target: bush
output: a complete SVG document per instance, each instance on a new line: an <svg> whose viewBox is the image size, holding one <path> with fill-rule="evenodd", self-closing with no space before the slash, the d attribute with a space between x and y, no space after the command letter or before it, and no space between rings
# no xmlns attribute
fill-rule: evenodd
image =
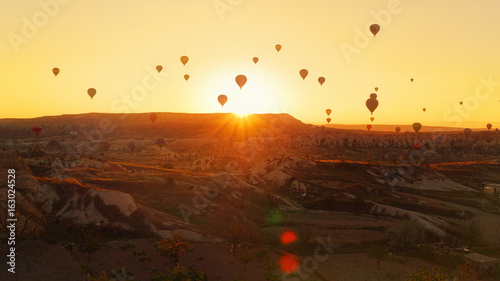
<svg viewBox="0 0 500 281"><path fill-rule="evenodd" d="M207 274L199 270L192 267L187 268L183 267L177 265L177 266L170 270L168 274L158 273L153 277L152 276L151 281L211 281Z"/></svg>
<svg viewBox="0 0 500 281"><path fill-rule="evenodd" d="M179 232L169 238L161 240L156 246L158 255L168 257L172 263L178 265L179 260L182 255L191 248L191 246L188 240L184 239L182 234L183 233Z"/></svg>

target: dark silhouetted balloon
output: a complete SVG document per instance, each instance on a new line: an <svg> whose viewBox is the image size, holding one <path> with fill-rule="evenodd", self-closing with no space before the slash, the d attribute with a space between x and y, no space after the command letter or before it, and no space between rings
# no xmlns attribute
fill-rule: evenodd
<svg viewBox="0 0 500 281"><path fill-rule="evenodd" d="M465 128L463 131L466 136L470 136L472 134L472 130L469 128Z"/></svg>
<svg viewBox="0 0 500 281"><path fill-rule="evenodd" d="M370 99L376 99L377 98L377 94L373 93L371 94L370 95Z"/></svg>
<svg viewBox="0 0 500 281"><path fill-rule="evenodd" d="M166 141L162 138L158 138L155 142L156 146L157 144L160 149L164 146L166 145Z"/></svg>
<svg viewBox="0 0 500 281"><path fill-rule="evenodd" d="M186 64L189 60L190 59L186 56L181 56L180 60L184 66L185 64L186 66Z"/></svg>
<svg viewBox="0 0 500 281"><path fill-rule="evenodd" d="M244 85L245 85L247 81L247 77L245 75L239 74L241 75L236 76L235 80L237 84L240 88L241 90Z"/></svg>
<svg viewBox="0 0 500 281"><path fill-rule="evenodd" d="M69 135L70 135L70 137L74 140L77 138L78 134L76 131L71 131Z"/></svg>
<svg viewBox="0 0 500 281"><path fill-rule="evenodd" d="M93 98L96 94L96 89L92 88L89 88L87 91L88 94L91 98L92 100Z"/></svg>
<svg viewBox="0 0 500 281"><path fill-rule="evenodd" d="M299 72L300 75L303 79L304 81L305 79L306 78L308 74L308 70L304 69L301 69Z"/></svg>
<svg viewBox="0 0 500 281"><path fill-rule="evenodd" d="M320 84L320 85L324 85L322 84L324 83L326 79L324 77L320 77L319 76L318 81Z"/></svg>
<svg viewBox="0 0 500 281"><path fill-rule="evenodd" d="M157 119L157 114L155 113L150 113L149 118L152 123L154 123Z"/></svg>
<svg viewBox="0 0 500 281"><path fill-rule="evenodd" d="M369 124L365 127L369 130L371 130L372 126L372 125Z"/></svg>
<svg viewBox="0 0 500 281"><path fill-rule="evenodd" d="M256 64L259 60L259 58L258 57L254 57L253 60L254 63Z"/></svg>
<svg viewBox="0 0 500 281"><path fill-rule="evenodd" d="M422 127L421 123L413 123L412 128L413 126L414 131L418 133L419 131Z"/></svg>
<svg viewBox="0 0 500 281"><path fill-rule="evenodd" d="M492 127L492 124L488 123L486 126L489 131Z"/></svg>
<svg viewBox="0 0 500 281"><path fill-rule="evenodd" d="M190 77L188 74L187 74L186 75L185 73L184 78L187 82Z"/></svg>
<svg viewBox="0 0 500 281"><path fill-rule="evenodd" d="M326 111L325 111L328 117L331 113L333 111L330 109L326 109Z"/></svg>
<svg viewBox="0 0 500 281"><path fill-rule="evenodd" d="M326 120L329 124L331 122L331 118L327 118Z"/></svg>
<svg viewBox="0 0 500 281"><path fill-rule="evenodd" d="M278 53L281 49L283 47L279 44L278 43L275 47L275 48L277 51Z"/></svg>
<svg viewBox="0 0 500 281"><path fill-rule="evenodd" d="M32 127L32 131L36 134L34 135L38 135L42 130L42 127L39 125L35 125Z"/></svg>
<svg viewBox="0 0 500 281"><path fill-rule="evenodd" d="M426 112L426 108L423 108L423 112Z"/></svg>
<svg viewBox="0 0 500 281"><path fill-rule="evenodd" d="M379 103L377 99L375 98L368 98L366 102L366 106L373 115L374 110L378 107ZM372 95L374 95L373 93Z"/></svg>
<svg viewBox="0 0 500 281"><path fill-rule="evenodd" d="M463 105L463 103L464 102L460 101L460 105Z"/></svg>
<svg viewBox="0 0 500 281"><path fill-rule="evenodd" d="M372 24L369 29L370 29L371 32L374 36L375 38L376 34L380 31L380 26L377 24Z"/></svg>
<svg viewBox="0 0 500 281"><path fill-rule="evenodd" d="M420 142L415 142L413 146L415 150L420 150L422 146Z"/></svg>
<svg viewBox="0 0 500 281"><path fill-rule="evenodd" d="M226 95L219 95L218 98L218 100L222 107L223 107L225 103L226 103L228 99Z"/></svg>
<svg viewBox="0 0 500 281"><path fill-rule="evenodd" d="M53 74L57 77L58 73L59 75L60 69L56 67L57 68L53 68L52 70Z"/></svg>
<svg viewBox="0 0 500 281"><path fill-rule="evenodd" d="M401 130L401 128L400 127L396 127L395 130L398 134Z"/></svg>
<svg viewBox="0 0 500 281"><path fill-rule="evenodd" d="M157 65L156 68L156 69L159 74L162 70L163 69L161 65Z"/></svg>
<svg viewBox="0 0 500 281"><path fill-rule="evenodd" d="M375 118L373 117L370 118L371 122L373 122Z"/></svg>
<svg viewBox="0 0 500 281"><path fill-rule="evenodd" d="M376 90L374 91L378 91L379 88L377 87L373 88Z"/></svg>
<svg viewBox="0 0 500 281"><path fill-rule="evenodd" d="M412 78L409 80L412 82L415 80Z"/></svg>

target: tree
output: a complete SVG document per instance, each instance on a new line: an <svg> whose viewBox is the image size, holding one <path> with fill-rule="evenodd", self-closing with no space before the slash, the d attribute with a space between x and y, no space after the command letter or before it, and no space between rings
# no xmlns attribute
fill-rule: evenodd
<svg viewBox="0 0 500 281"><path fill-rule="evenodd" d="M156 248L157 246L157 255L164 256L170 259L170 261L178 266L180 257L187 251L192 248L188 240L184 239L182 233L178 232L171 237L164 239L157 243Z"/></svg>
<svg viewBox="0 0 500 281"><path fill-rule="evenodd" d="M417 222L408 220L409 221L405 221L394 227L388 228L385 232L385 234L389 239L388 245L395 250L405 252L411 250L419 243L423 243L425 240L425 234L423 226Z"/></svg>
<svg viewBox="0 0 500 281"><path fill-rule="evenodd" d="M464 241L468 244L469 248L470 249L478 244L482 242L483 237L484 233L479 224L479 222L475 217L469 224L469 225L464 227L463 230L463 237Z"/></svg>
<svg viewBox="0 0 500 281"><path fill-rule="evenodd" d="M426 270L425 268L421 268L416 272L412 272L408 275L405 276L405 281L443 281L447 280L447 276L441 273L441 268L439 267L433 267L431 271Z"/></svg>
<svg viewBox="0 0 500 281"><path fill-rule="evenodd" d="M151 281L209 281L210 279L207 274L199 270L192 267L186 268L178 265L170 270L168 275L160 273L151 278Z"/></svg>
<svg viewBox="0 0 500 281"><path fill-rule="evenodd" d="M95 224L92 223L85 226L81 228L79 246L82 252L84 252L88 254L87 264L89 263L92 255L95 252L102 246L102 242L100 238L101 237L96 236L95 231Z"/></svg>
<svg viewBox="0 0 500 281"><path fill-rule="evenodd" d="M236 258L238 261L244 265L244 271L246 271L246 265L252 261L257 257L257 254L255 249L251 249L249 246L245 246L237 253Z"/></svg>
<svg viewBox="0 0 500 281"><path fill-rule="evenodd" d="M388 250L386 246L379 244L375 244L370 247L368 251L368 255L377 259L378 260L377 265L377 269L381 268L380 267L380 262L386 258L388 254Z"/></svg>

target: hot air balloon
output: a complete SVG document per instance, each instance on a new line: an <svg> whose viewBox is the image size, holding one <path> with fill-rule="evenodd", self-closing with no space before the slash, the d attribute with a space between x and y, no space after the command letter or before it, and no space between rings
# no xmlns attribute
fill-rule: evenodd
<svg viewBox="0 0 500 281"><path fill-rule="evenodd" d="M78 134L76 131L71 131L69 135L70 135L70 137L74 140L77 138Z"/></svg>
<svg viewBox="0 0 500 281"><path fill-rule="evenodd" d="M376 99L377 98L377 94L373 93L371 94L370 95L370 99Z"/></svg>
<svg viewBox="0 0 500 281"><path fill-rule="evenodd" d="M413 146L415 150L420 150L422 146L420 142L415 142Z"/></svg>
<svg viewBox="0 0 500 281"><path fill-rule="evenodd" d="M53 74L57 77L58 73L59 75L60 69L56 67L57 68L53 68L52 70Z"/></svg>
<svg viewBox="0 0 500 281"><path fill-rule="evenodd" d="M365 127L369 130L372 128L372 125L369 124Z"/></svg>
<svg viewBox="0 0 500 281"><path fill-rule="evenodd" d="M395 130L398 134L401 130L401 128L400 127L396 127Z"/></svg>
<svg viewBox="0 0 500 281"><path fill-rule="evenodd" d="M279 44L278 43L275 47L275 49L279 52L281 50L282 46Z"/></svg>
<svg viewBox="0 0 500 281"><path fill-rule="evenodd" d="M239 74L241 75L236 76L235 80L237 84L240 88L240 91L244 85L245 85L247 81L247 77L245 75Z"/></svg>
<svg viewBox="0 0 500 281"><path fill-rule="evenodd" d="M129 141L127 144L128 147L131 151L132 153L134 150L134 146L135 142L133 141Z"/></svg>
<svg viewBox="0 0 500 281"><path fill-rule="evenodd" d="M422 127L421 123L413 123L413 124L412 126L416 133L417 131L417 134Z"/></svg>
<svg viewBox="0 0 500 281"><path fill-rule="evenodd" d="M376 90L374 91L378 91L378 87L373 88Z"/></svg>
<svg viewBox="0 0 500 281"><path fill-rule="evenodd" d="M186 75L185 73L184 78L187 82L190 77L188 74L187 74Z"/></svg>
<svg viewBox="0 0 500 281"><path fill-rule="evenodd" d="M371 32L374 36L374 38L379 31L380 29L380 26L377 24L371 24L369 28Z"/></svg>
<svg viewBox="0 0 500 281"><path fill-rule="evenodd" d="M226 103L228 99L226 95L219 95L218 98L218 100L222 107L223 107L225 103Z"/></svg>
<svg viewBox="0 0 500 281"><path fill-rule="evenodd" d="M373 122L375 118L373 117L370 118L371 122Z"/></svg>
<svg viewBox="0 0 500 281"><path fill-rule="evenodd" d="M150 113L149 118L152 123L154 123L157 119L157 114L155 113Z"/></svg>
<svg viewBox="0 0 500 281"><path fill-rule="evenodd" d="M253 60L254 63L256 64L259 60L259 58L258 57L254 57Z"/></svg>
<svg viewBox="0 0 500 281"><path fill-rule="evenodd" d="M299 72L300 75L303 79L304 81L305 79L306 78L308 74L308 70L304 69L301 69Z"/></svg>
<svg viewBox="0 0 500 281"><path fill-rule="evenodd" d="M472 130L469 128L465 128L463 131L466 136L470 136L472 134Z"/></svg>
<svg viewBox="0 0 500 281"><path fill-rule="evenodd" d="M328 118L326 120L329 124L331 120L331 118Z"/></svg>
<svg viewBox="0 0 500 281"><path fill-rule="evenodd" d="M42 127L39 125L35 125L32 127L32 131L36 134L34 135L38 135L42 130Z"/></svg>
<svg viewBox="0 0 500 281"><path fill-rule="evenodd" d="M492 124L488 123L486 126L489 131L492 127Z"/></svg>
<svg viewBox="0 0 500 281"><path fill-rule="evenodd" d="M96 94L96 89L92 88L89 88L87 91L88 94L91 98L92 100L93 98Z"/></svg>
<svg viewBox="0 0 500 281"><path fill-rule="evenodd" d="M426 108L423 108L423 112L426 112Z"/></svg>
<svg viewBox="0 0 500 281"><path fill-rule="evenodd" d="M326 109L326 111L325 111L328 116L331 114L332 110L330 109Z"/></svg>
<svg viewBox="0 0 500 281"><path fill-rule="evenodd" d="M156 68L156 69L159 74L162 70L162 66L161 65L157 65Z"/></svg>
<svg viewBox="0 0 500 281"><path fill-rule="evenodd" d="M373 111L378 107L379 103L377 99L372 96L373 95L375 95L376 98L376 94L372 94L368 100L367 98L366 105L367 107L371 113L372 115L373 113Z"/></svg>
<svg viewBox="0 0 500 281"><path fill-rule="evenodd" d="M464 102L460 101L460 105L463 105L463 103Z"/></svg>
<svg viewBox="0 0 500 281"><path fill-rule="evenodd" d="M184 66L185 64L186 66L186 64L189 60L190 59L186 56L181 56L180 60Z"/></svg>
<svg viewBox="0 0 500 281"><path fill-rule="evenodd" d="M325 83L325 78L324 77L320 77L319 76L318 81L320 84L321 85L323 85L324 81Z"/></svg>
<svg viewBox="0 0 500 281"><path fill-rule="evenodd" d="M162 138L158 138L155 142L156 146L157 144L160 149L164 146L166 145L166 141Z"/></svg>
<svg viewBox="0 0 500 281"><path fill-rule="evenodd" d="M415 80L412 78L409 80L412 82Z"/></svg>

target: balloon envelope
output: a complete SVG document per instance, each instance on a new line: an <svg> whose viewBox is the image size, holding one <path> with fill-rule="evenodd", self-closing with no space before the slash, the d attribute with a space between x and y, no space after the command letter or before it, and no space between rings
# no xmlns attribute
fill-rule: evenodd
<svg viewBox="0 0 500 281"><path fill-rule="evenodd" d="M466 136L467 136L471 135L472 131L470 128L465 128L463 131Z"/></svg>
<svg viewBox="0 0 500 281"><path fill-rule="evenodd" d="M421 143L417 142L413 144L413 146L415 150L420 150L422 146Z"/></svg>
<svg viewBox="0 0 500 281"><path fill-rule="evenodd" d="M373 117L370 118L371 122L373 122L375 118Z"/></svg>
<svg viewBox="0 0 500 281"><path fill-rule="evenodd" d="M492 127L492 124L488 123L486 126L489 131Z"/></svg>
<svg viewBox="0 0 500 281"><path fill-rule="evenodd" d="M300 76L304 79L303 80L307 77L308 73L308 70L304 69L301 69L299 72Z"/></svg>
<svg viewBox="0 0 500 281"><path fill-rule="evenodd" d="M76 137L78 136L78 133L75 131L71 131L70 134L70 136L73 140L77 138Z"/></svg>
<svg viewBox="0 0 500 281"><path fill-rule="evenodd" d="M373 93L370 94L370 99L376 99L377 98L377 94Z"/></svg>
<svg viewBox="0 0 500 281"><path fill-rule="evenodd" d="M367 99L366 104L367 107L371 113L372 115L374 111L378 106L379 102L374 98L369 98L371 99Z"/></svg>
<svg viewBox="0 0 500 281"><path fill-rule="evenodd" d="M372 24L369 29L370 29L371 32L374 36L375 38L376 34L380 31L380 26L377 24Z"/></svg>
<svg viewBox="0 0 500 281"><path fill-rule="evenodd" d="M378 87L373 88L376 90L374 91L378 91Z"/></svg>
<svg viewBox="0 0 500 281"><path fill-rule="evenodd" d="M396 127L395 130L398 134L401 130L401 128L400 127Z"/></svg>
<svg viewBox="0 0 500 281"><path fill-rule="evenodd" d="M91 98L92 100L93 98L96 94L96 89L92 88L89 88L87 91L88 94Z"/></svg>
<svg viewBox="0 0 500 281"><path fill-rule="evenodd" d="M366 126L369 131L372 127L373 126L369 124Z"/></svg>
<svg viewBox="0 0 500 281"><path fill-rule="evenodd" d="M253 60L254 63L256 64L259 60L259 58L258 57L254 57Z"/></svg>
<svg viewBox="0 0 500 281"><path fill-rule="evenodd" d="M150 113L149 117L150 121L154 123L157 119L157 114L155 113Z"/></svg>
<svg viewBox="0 0 500 281"><path fill-rule="evenodd" d="M184 77L184 78L186 81L191 77L187 74L185 74Z"/></svg>
<svg viewBox="0 0 500 281"><path fill-rule="evenodd" d="M166 145L166 141L162 138L158 138L155 142L155 144L159 146L160 148L165 145Z"/></svg>
<svg viewBox="0 0 500 281"><path fill-rule="evenodd" d="M156 69L159 74L162 70L162 66L161 65L157 65L156 68Z"/></svg>
<svg viewBox="0 0 500 281"><path fill-rule="evenodd" d="M332 110L330 109L326 109L326 111L325 111L328 116L331 114Z"/></svg>
<svg viewBox="0 0 500 281"><path fill-rule="evenodd" d="M281 50L282 46L279 44L278 43L275 47L278 52Z"/></svg>
<svg viewBox="0 0 500 281"><path fill-rule="evenodd" d="M460 105L463 105L463 103L464 102L460 101Z"/></svg>
<svg viewBox="0 0 500 281"><path fill-rule="evenodd" d="M329 124L331 120L331 118L328 118L326 120Z"/></svg>
<svg viewBox="0 0 500 281"><path fill-rule="evenodd" d="M60 70L60 69L56 67L57 68L53 68L52 71L55 76L57 76L59 74Z"/></svg>
<svg viewBox="0 0 500 281"><path fill-rule="evenodd" d="M426 112L426 108L423 108L423 112Z"/></svg>
<svg viewBox="0 0 500 281"><path fill-rule="evenodd" d="M412 78L409 80L412 82L415 80Z"/></svg>
<svg viewBox="0 0 500 281"><path fill-rule="evenodd" d="M241 90L244 85L245 85L247 81L247 77L245 75L239 74L241 75L236 76L235 80L237 84L240 88Z"/></svg>
<svg viewBox="0 0 500 281"><path fill-rule="evenodd" d="M415 132L418 132L422 127L421 123L413 123L413 124L412 126Z"/></svg>
<svg viewBox="0 0 500 281"><path fill-rule="evenodd" d="M186 66L186 64L189 60L190 59L186 56L181 56L180 60L184 66L185 64Z"/></svg>
<svg viewBox="0 0 500 281"><path fill-rule="evenodd" d="M322 84L324 83L326 79L324 77L320 77L319 76L318 81L320 84L320 85L324 85Z"/></svg>
<svg viewBox="0 0 500 281"><path fill-rule="evenodd" d="M226 103L228 99L226 95L219 95L218 98L218 100L222 107L223 107L225 103Z"/></svg>
<svg viewBox="0 0 500 281"><path fill-rule="evenodd" d="M35 125L32 127L32 131L36 134L34 135L38 135L42 130L42 127L39 125Z"/></svg>

